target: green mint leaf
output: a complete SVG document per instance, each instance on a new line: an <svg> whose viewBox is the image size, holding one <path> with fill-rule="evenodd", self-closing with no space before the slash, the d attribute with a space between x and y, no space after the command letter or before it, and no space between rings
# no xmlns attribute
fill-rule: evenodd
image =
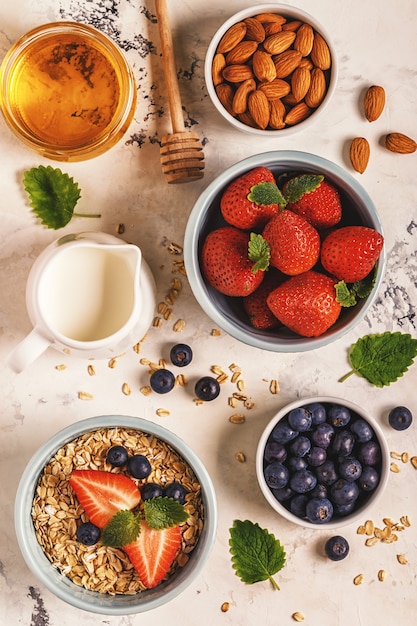
<svg viewBox="0 0 417 626"><path fill-rule="evenodd" d="M336 296L336 301L340 303L344 307L351 307L357 304L357 301L354 290L349 289L348 285L343 280L335 284Z"/></svg>
<svg viewBox="0 0 417 626"><path fill-rule="evenodd" d="M158 530L178 525L186 521L189 516L187 512L185 511L184 506L174 499L165 497L157 497L149 500L145 500L144 505L144 512L145 518L149 526Z"/></svg>
<svg viewBox="0 0 417 626"><path fill-rule="evenodd" d="M275 183L271 182L263 182L255 185L251 188L249 193L247 197L249 201L253 202L259 205L265 205L276 204L284 206L286 202L281 192Z"/></svg>
<svg viewBox="0 0 417 626"><path fill-rule="evenodd" d="M417 339L412 338L410 334L405 334L398 332L387 332L380 334L365 335L350 347L349 358L352 369L338 381L343 382L351 375L355 373L364 378L377 387L387 386L394 382L404 374L413 363L414 359L417 355Z"/></svg>
<svg viewBox="0 0 417 626"><path fill-rule="evenodd" d="M64 174L59 168L55 169L50 166L39 166L26 171L23 180L24 187L30 198L30 204L35 214L40 218L41 222L49 228L56 229L64 227L72 218L75 206L81 195L78 185L68 174Z"/></svg>
<svg viewBox="0 0 417 626"><path fill-rule="evenodd" d="M265 271L268 269L270 257L270 249L269 245L264 238L260 235L252 232L250 235L250 239L248 245L248 257L254 264L252 268L252 272L255 273L260 270Z"/></svg>
<svg viewBox="0 0 417 626"><path fill-rule="evenodd" d="M269 579L276 590L280 588L272 576L282 569L285 563L286 555L283 547L277 539L265 529L261 529L259 525L248 520L243 521L239 520L235 520L231 529L229 529L230 535L229 544L232 557L232 563L237 576L246 584L251 584Z"/></svg>
<svg viewBox="0 0 417 626"><path fill-rule="evenodd" d="M362 280L356 282L352 284L352 288L356 294L358 298L362 299L367 297L372 291L375 285L378 266L378 264L376 264L372 272L366 277Z"/></svg>
<svg viewBox="0 0 417 626"><path fill-rule="evenodd" d="M321 183L324 179L324 175L306 174L301 175L289 180L285 188L285 198L287 203L294 203L301 199L305 195L315 190Z"/></svg>
<svg viewBox="0 0 417 626"><path fill-rule="evenodd" d="M140 516L135 514L129 510L122 510L115 514L108 524L105 527L102 532L102 541L104 546L118 547L120 548L133 542L136 540L140 532Z"/></svg>

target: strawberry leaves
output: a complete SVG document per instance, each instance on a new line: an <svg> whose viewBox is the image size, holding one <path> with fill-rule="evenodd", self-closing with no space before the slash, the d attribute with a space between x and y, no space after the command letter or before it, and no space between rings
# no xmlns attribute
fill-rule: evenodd
<svg viewBox="0 0 417 626"><path fill-rule="evenodd" d="M285 186L285 202L289 204L294 203L301 199L304 195L316 190L324 179L324 175L304 174L289 180Z"/></svg>
<svg viewBox="0 0 417 626"><path fill-rule="evenodd" d="M237 576L246 584L251 584L269 579L275 590L280 589L273 576L284 567L286 557L285 550L277 539L265 529L261 529L259 525L248 520L243 521L235 520L231 529L229 544L232 557L232 564Z"/></svg>
<svg viewBox="0 0 417 626"><path fill-rule="evenodd" d="M347 284L344 280L339 281L335 286L336 294L336 300L344 307L356 306L358 299L363 299L369 296L375 286L378 264L377 262L372 272L362 280Z"/></svg>
<svg viewBox="0 0 417 626"><path fill-rule="evenodd" d="M377 387L387 386L396 381L404 374L413 363L414 359L417 355L417 339L412 338L411 335L388 331L381 334L366 335L351 346L348 357L353 369L338 380L343 383L349 376L355 373L364 378Z"/></svg>
<svg viewBox="0 0 417 626"><path fill-rule="evenodd" d="M255 273L259 270L264 271L268 269L270 257L270 246L262 236L262 235L251 232L250 239L248 245L248 257L254 264L252 268L252 272Z"/></svg>

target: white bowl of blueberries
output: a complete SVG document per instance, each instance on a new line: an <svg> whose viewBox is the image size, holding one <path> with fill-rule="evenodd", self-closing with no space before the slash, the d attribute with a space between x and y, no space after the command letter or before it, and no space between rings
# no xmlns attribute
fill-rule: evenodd
<svg viewBox="0 0 417 626"><path fill-rule="evenodd" d="M305 527L335 529L364 518L365 512L383 493L389 477L389 450L381 428L366 410L347 400L328 396L299 399L283 407L268 424L260 438L257 449L256 462L257 477L262 493L272 508L289 521Z"/></svg>

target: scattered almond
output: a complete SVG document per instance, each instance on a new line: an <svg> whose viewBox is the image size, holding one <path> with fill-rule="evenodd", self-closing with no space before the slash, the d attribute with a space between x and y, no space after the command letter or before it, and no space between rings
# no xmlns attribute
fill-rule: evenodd
<svg viewBox="0 0 417 626"><path fill-rule="evenodd" d="M414 140L407 136L401 133L389 133L385 138L385 147L392 152L402 154L410 154L415 152L417 148L417 144Z"/></svg>
<svg viewBox="0 0 417 626"><path fill-rule="evenodd" d="M357 137L352 140L350 148L350 160L354 169L361 174L365 171L369 161L370 153L370 147L369 143L366 138L362 137Z"/></svg>
<svg viewBox="0 0 417 626"><path fill-rule="evenodd" d="M366 119L370 122L377 120L381 115L385 105L385 91L383 87L375 85L373 85L366 91L364 99L364 110Z"/></svg>

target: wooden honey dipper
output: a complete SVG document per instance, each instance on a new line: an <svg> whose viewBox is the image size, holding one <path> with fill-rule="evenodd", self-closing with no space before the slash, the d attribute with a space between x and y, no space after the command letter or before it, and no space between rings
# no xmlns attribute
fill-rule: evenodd
<svg viewBox="0 0 417 626"><path fill-rule="evenodd" d="M186 130L184 120L176 70L172 36L169 19L166 0L155 0L155 6L158 24L162 55L164 74L170 111L173 133L162 137L160 153L162 169L168 183L181 183L194 181L203 177L204 161L204 155L201 143L197 134Z"/></svg>

